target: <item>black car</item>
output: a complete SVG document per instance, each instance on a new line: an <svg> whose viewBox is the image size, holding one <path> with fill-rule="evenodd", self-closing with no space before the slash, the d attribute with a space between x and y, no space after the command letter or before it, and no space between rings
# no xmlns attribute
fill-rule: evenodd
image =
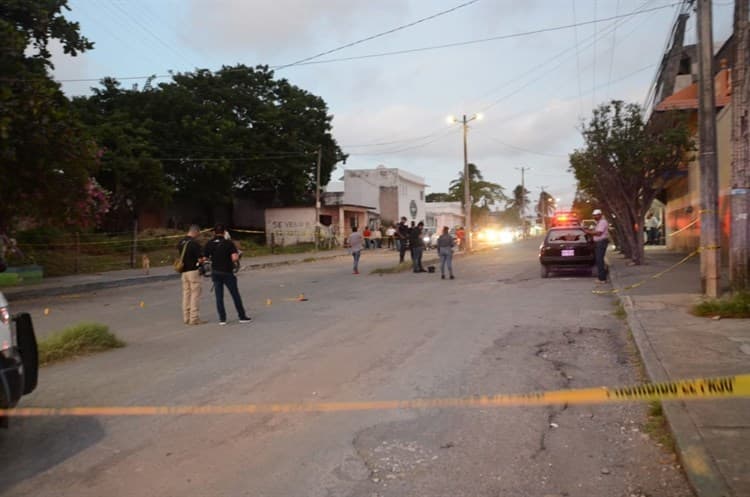
<svg viewBox="0 0 750 497"><path fill-rule="evenodd" d="M546 279L552 271L572 270L585 271L593 275L595 264L595 258L594 243L592 237L585 232L583 228L574 226L551 228L546 235L544 241L540 247L539 258L541 265L541 276Z"/></svg>

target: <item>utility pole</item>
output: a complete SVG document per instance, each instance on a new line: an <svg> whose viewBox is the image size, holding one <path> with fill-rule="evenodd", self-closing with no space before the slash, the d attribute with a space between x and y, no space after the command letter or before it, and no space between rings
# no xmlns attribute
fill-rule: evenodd
<svg viewBox="0 0 750 497"><path fill-rule="evenodd" d="M705 295L715 299L719 294L720 268L720 246L718 216L717 146L714 79L712 13L712 0L697 0L697 21L699 64L699 150L701 193L700 211L701 227L700 246L702 287Z"/></svg>
<svg viewBox="0 0 750 497"><path fill-rule="evenodd" d="M466 252L470 253L473 247L472 234L472 218L471 214L472 202L470 191L470 178L468 160L467 144L468 124L467 116L464 114L462 118L463 136L464 179L464 198L465 220L466 227L465 232L467 245L466 246Z"/></svg>
<svg viewBox="0 0 750 497"><path fill-rule="evenodd" d="M750 289L750 191L750 94L750 24L749 20L750 0L735 0L734 25L735 58L732 73L732 141L733 147L731 181L731 216L729 262L730 280L733 291L741 291Z"/></svg>
<svg viewBox="0 0 750 497"><path fill-rule="evenodd" d="M322 157L322 145L319 145L317 153L316 181L315 200L315 223L314 227L315 247L316 252L319 248L320 234L320 210L321 206L320 197L320 181Z"/></svg>
<svg viewBox="0 0 750 497"><path fill-rule="evenodd" d="M521 171L522 176L522 180L521 187L522 185L521 196L521 209L520 214L522 226L523 238L525 239L527 236L526 230L525 213L525 207L526 209L525 200L526 193L525 186L525 171L529 170L530 168L523 166L516 169Z"/></svg>

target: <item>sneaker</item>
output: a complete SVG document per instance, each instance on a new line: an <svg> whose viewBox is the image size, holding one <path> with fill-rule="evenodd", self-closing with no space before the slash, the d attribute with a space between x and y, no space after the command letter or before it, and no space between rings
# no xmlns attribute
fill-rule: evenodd
<svg viewBox="0 0 750 497"><path fill-rule="evenodd" d="M250 317L245 317L247 318L243 318L239 319L239 323L246 324L246 323L250 323L252 321Z"/></svg>
<svg viewBox="0 0 750 497"><path fill-rule="evenodd" d="M441 279L445 280L443 279L445 279L445 275L441 275Z"/></svg>
<svg viewBox="0 0 750 497"><path fill-rule="evenodd" d="M352 274L357 275L359 274L359 271L358 270L354 270Z"/></svg>
<svg viewBox="0 0 750 497"><path fill-rule="evenodd" d="M207 323L207 321L201 320L200 319L195 321L191 321L187 324L192 325L202 325Z"/></svg>
<svg viewBox="0 0 750 497"><path fill-rule="evenodd" d="M450 279L453 280L455 279L454 275L450 275Z"/></svg>

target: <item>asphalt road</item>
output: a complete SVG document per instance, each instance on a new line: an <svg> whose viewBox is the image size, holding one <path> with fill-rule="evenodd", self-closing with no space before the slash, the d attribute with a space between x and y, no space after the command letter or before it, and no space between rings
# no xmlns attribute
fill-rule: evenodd
<svg viewBox="0 0 750 497"><path fill-rule="evenodd" d="M460 396L637 383L638 362L623 323L613 316L614 299L592 294L593 278L573 275L540 279L534 240L455 260L457 280L442 280L435 274L369 275L370 269L395 263L395 254L363 255L360 276L351 275L349 259L341 259L242 273L239 287L255 322L241 326L227 296L230 325L218 327L212 296L205 287L202 316L209 324L191 328L181 323L178 282L168 282L19 304L32 313L40 336L82 320L104 322L128 344L125 348L42 368L39 389L21 402L26 406L222 405L267 402L376 400ZM630 405L240 415L107 418L35 418L11 420L11 429L0 433L0 495L15 496L358 496L663 496L672 497L692 495L672 454L645 434L646 405ZM301 292L309 301L294 301Z"/></svg>

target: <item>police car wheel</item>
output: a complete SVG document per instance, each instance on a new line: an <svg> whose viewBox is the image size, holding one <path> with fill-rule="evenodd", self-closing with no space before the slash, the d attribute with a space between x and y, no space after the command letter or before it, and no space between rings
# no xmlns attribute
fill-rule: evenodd
<svg viewBox="0 0 750 497"><path fill-rule="evenodd" d="M31 393L36 388L38 381L38 350L31 316L27 313L21 313L15 316L17 340L19 352L22 360L24 371L24 384L23 395Z"/></svg>

